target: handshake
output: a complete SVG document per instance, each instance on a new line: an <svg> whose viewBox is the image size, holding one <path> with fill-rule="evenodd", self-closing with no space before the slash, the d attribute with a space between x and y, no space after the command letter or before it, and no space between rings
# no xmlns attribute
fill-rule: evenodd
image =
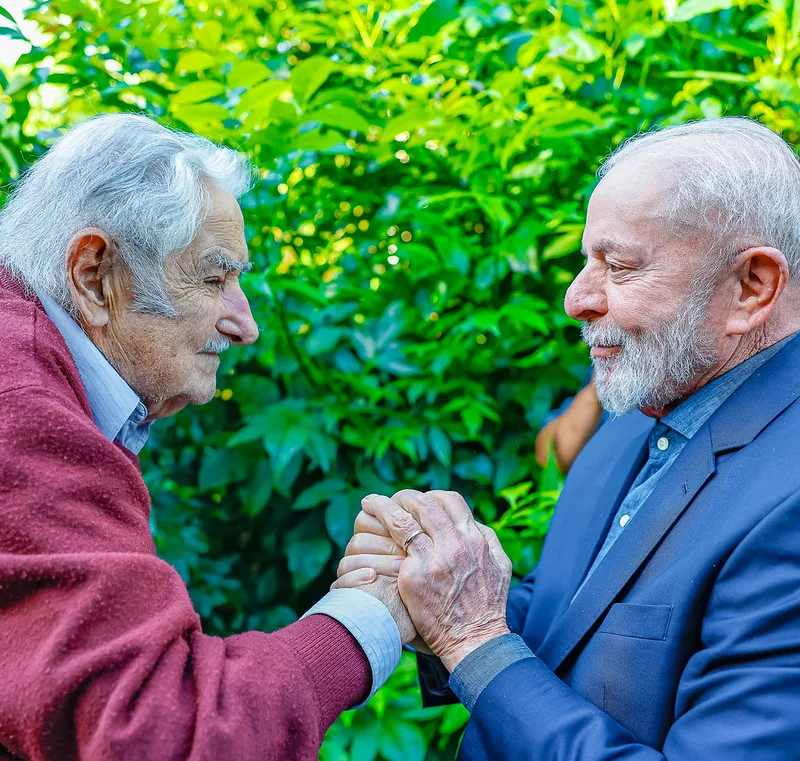
<svg viewBox="0 0 800 761"><path fill-rule="evenodd" d="M338 569L338 578L331 588L359 588L377 598L388 608L397 624L404 644L411 642L420 651L437 655L450 673L471 652L489 640L509 632L506 622L506 605L511 575L511 564L493 530L476 522L465 500L456 492L402 490L390 498L372 494L362 500L362 510L355 521L354 532Z"/></svg>

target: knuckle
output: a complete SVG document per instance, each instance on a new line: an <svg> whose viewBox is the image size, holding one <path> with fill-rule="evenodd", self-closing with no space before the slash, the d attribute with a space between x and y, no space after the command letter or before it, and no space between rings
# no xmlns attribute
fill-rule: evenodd
<svg viewBox="0 0 800 761"><path fill-rule="evenodd" d="M416 528L417 524L413 517L409 513L402 509L398 509L391 514L391 518L394 525L398 530L404 531L408 531Z"/></svg>

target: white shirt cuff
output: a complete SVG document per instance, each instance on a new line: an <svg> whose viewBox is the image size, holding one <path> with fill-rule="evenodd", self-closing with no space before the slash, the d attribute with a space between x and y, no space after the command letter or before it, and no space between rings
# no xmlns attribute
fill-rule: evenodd
<svg viewBox="0 0 800 761"><path fill-rule="evenodd" d="M304 617L314 614L322 614L330 616L346 627L365 652L372 671L372 687L365 704L386 681L399 663L402 647L400 632L398 627L387 607L372 595L358 588L332 590L302 616Z"/></svg>

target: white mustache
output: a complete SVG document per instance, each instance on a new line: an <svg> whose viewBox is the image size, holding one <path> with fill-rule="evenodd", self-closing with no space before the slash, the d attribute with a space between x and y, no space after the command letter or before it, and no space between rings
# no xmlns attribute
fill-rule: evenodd
<svg viewBox="0 0 800 761"><path fill-rule="evenodd" d="M581 333L584 342L591 346L625 346L632 340L629 334L614 324L587 323L582 324Z"/></svg>
<svg viewBox="0 0 800 761"><path fill-rule="evenodd" d="M219 354L228 349L231 345L230 339L224 338L210 340L200 349L198 353L208 353Z"/></svg>

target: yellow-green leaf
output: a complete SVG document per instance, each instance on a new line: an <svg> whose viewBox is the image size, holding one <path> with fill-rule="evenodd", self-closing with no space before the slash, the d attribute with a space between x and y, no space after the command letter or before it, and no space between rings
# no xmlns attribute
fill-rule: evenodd
<svg viewBox="0 0 800 761"><path fill-rule="evenodd" d="M264 64L258 61L244 60L236 63L228 75L228 86L232 88L246 87L250 87L270 77L271 73L270 69Z"/></svg>
<svg viewBox="0 0 800 761"><path fill-rule="evenodd" d="M222 94L225 90L224 86L218 82L210 80L203 80L205 81L194 82L183 88L170 99L171 107L174 108L178 106L202 102Z"/></svg>
<svg viewBox="0 0 800 761"><path fill-rule="evenodd" d="M309 103L313 95L324 83L334 68L334 64L330 59L320 56L316 56L305 60L296 66L292 71L290 78L291 85L297 101L303 104Z"/></svg>
<svg viewBox="0 0 800 761"><path fill-rule="evenodd" d="M199 44L206 49L213 52L217 50L221 41L223 30L222 25L217 21L212 19L195 25L194 30L194 35Z"/></svg>
<svg viewBox="0 0 800 761"><path fill-rule="evenodd" d="M178 70L186 72L193 72L204 71L214 66L216 62L215 57L205 51L194 50L180 55L177 66Z"/></svg>
<svg viewBox="0 0 800 761"><path fill-rule="evenodd" d="M289 91L289 84L284 80L274 79L257 85L244 93L236 107L234 112L237 117L249 112L256 111L264 111L283 93Z"/></svg>
<svg viewBox="0 0 800 761"><path fill-rule="evenodd" d="M206 124L214 122L220 122L230 117L229 112L221 105L214 103L202 103L183 106L175 110L174 116L190 125L201 124Z"/></svg>

